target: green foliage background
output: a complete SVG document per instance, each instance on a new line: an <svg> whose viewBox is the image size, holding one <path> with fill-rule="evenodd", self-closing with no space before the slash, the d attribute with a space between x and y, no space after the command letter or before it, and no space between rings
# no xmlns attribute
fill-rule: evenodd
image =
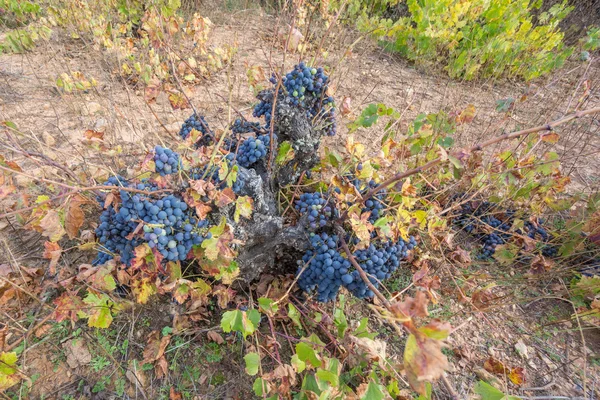
<svg viewBox="0 0 600 400"><path fill-rule="evenodd" d="M518 78L529 80L539 77L561 66L574 50L563 43L564 35L557 25L573 10L566 1L553 6L546 12L539 12L542 0L452 0L352 0L345 11L359 30L378 39L385 49L395 52L419 64L434 66L441 64L451 77L469 80L477 78L502 77ZM390 18L392 10L405 10L401 16ZM342 2L331 3L333 8L339 8Z"/></svg>

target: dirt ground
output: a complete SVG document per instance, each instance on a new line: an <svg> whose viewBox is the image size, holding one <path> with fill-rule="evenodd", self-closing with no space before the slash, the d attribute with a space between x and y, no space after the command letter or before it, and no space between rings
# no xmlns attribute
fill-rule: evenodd
<svg viewBox="0 0 600 400"><path fill-rule="evenodd" d="M81 175L98 176L126 169L157 144L171 142L191 110L174 110L166 96L161 94L153 105L146 104L142 93L114 76L113 66L101 52L57 33L51 40L22 55L0 55L0 119L14 122L24 133L19 142L28 150L41 153ZM328 56L320 62L331 67L336 98L350 98L351 113L338 119L339 135L326 140L329 147L342 146L348 134L346 126L368 102L382 102L402 112L404 125L420 113L460 110L473 103L477 117L456 136L461 145L473 144L511 130L543 124L575 110L600 105L600 65L595 58L588 62L573 62L549 78L529 84L521 82L464 82L448 80L439 70L417 68L381 50L367 40L348 50L358 35L340 30L339 39L327 47ZM488 377L482 365L492 355L509 367L524 367L526 380L521 388L505 384L518 396L567 396L559 398L598 398L599 389L600 338L596 329L580 330L571 304L553 298L547 293L561 292L562 288L536 288L521 284L523 304L499 305L481 313L454 300L451 295L432 310L432 317L448 319L457 330L451 336L447 350L452 366L448 374L461 399L471 398L473 384ZM174 306L163 299L121 314L108 332L98 333L78 323L79 335L68 334L67 324L52 326L52 340L44 340L25 350L23 363L25 375L37 376L29 398L59 399L80 398L67 396L84 393L84 398L115 398L113 393L92 391L106 376L106 370L98 369L99 359L118 358L118 364L141 355L147 334L173 324ZM246 77L247 66L259 66L270 72L270 65L282 65L281 49L272 49L269 33L276 29L276 19L257 9L226 11L212 9L204 12L215 24L210 43L216 46L231 44L237 48L234 64L191 89L191 101L214 128L224 128L233 113L224 97L232 85L232 107L249 117L254 99ZM197 398L251 398L251 379L244 374L242 343L228 337L228 352L212 345L205 333L219 322L208 317L172 349L178 369L170 383L193 382ZM570 130L558 130L562 140L556 145L565 169L572 171L574 189L592 191L600 188L600 121L591 117ZM42 237L22 231L7 221L0 221L0 235L4 254L0 256L0 263L41 264ZM56 77L67 71L79 71L98 80L98 87L87 92L63 93L56 89ZM128 398L164 398L170 389L155 379L140 389L143 371L137 377L127 376ZM113 158L98 155L82 138L86 129L105 132L105 142L115 150ZM378 320L370 321L401 355L404 341ZM62 259L59 268L75 271L77 263L89 261L94 254L81 252ZM52 179L55 172L32 159L27 173ZM377 128L358 132L360 142L375 144L382 136ZM509 98L518 100L511 114L497 112L497 101ZM357 303L352 309L356 316L367 316L368 308ZM286 58L287 68L293 65L301 56L293 53ZM128 349L113 348L127 337ZM449 280L441 290L451 293L453 284ZM404 277L397 277L396 282L401 290ZM443 389L438 389L437 398L444 398ZM507 282L513 277L506 271Z"/></svg>

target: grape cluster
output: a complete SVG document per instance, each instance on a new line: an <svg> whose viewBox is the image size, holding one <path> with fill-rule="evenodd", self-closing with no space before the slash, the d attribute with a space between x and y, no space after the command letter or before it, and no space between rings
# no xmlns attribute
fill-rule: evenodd
<svg viewBox="0 0 600 400"><path fill-rule="evenodd" d="M310 94L316 97L320 97L328 82L328 78L324 73L323 68L311 68L306 66L304 62L300 62L294 69L285 76L283 80L284 85L293 104L300 104L305 100L305 96Z"/></svg>
<svg viewBox="0 0 600 400"><path fill-rule="evenodd" d="M273 104L272 103L264 100L261 100L255 107L252 115L257 118L264 116L265 118L265 128L269 128L271 123L272 115L271 116Z"/></svg>
<svg viewBox="0 0 600 400"><path fill-rule="evenodd" d="M461 204L459 214L455 217L454 222L468 233L477 235L483 246L480 258L485 259L491 258L494 254L497 246L507 243L512 237L510 230L516 216L516 211L511 209L504 211L503 221L492 215L494 208L492 203L484 201L480 202L470 201ZM543 242L548 242L550 238L547 232L541 224L534 224L527 221L524 223L525 233L520 228L515 231L518 235L526 234L529 238ZM558 251L557 247L546 243L542 248L542 255L549 257L553 257L557 255ZM460 200L465 196L457 195L452 200Z"/></svg>
<svg viewBox="0 0 600 400"><path fill-rule="evenodd" d="M164 148L160 146L156 146L154 151L155 171L162 176L178 172L181 166L181 162L179 154L167 148Z"/></svg>
<svg viewBox="0 0 600 400"><path fill-rule="evenodd" d="M582 275L587 277L600 276L600 259L597 258L586 264L583 268L579 269Z"/></svg>
<svg viewBox="0 0 600 400"><path fill-rule="evenodd" d="M318 114L319 118L323 121L324 126L323 128L327 136L335 136L337 129L337 124L335 118L335 106L333 97L330 96L323 100L323 107L319 109Z"/></svg>
<svg viewBox="0 0 600 400"><path fill-rule="evenodd" d="M247 168L266 156L270 145L270 135L266 134L265 135L261 135L256 138L252 137L247 138L239 147L238 150L236 160L239 165Z"/></svg>
<svg viewBox="0 0 600 400"><path fill-rule="evenodd" d="M285 95L281 90L278 95L283 97L283 101L296 106L302 107L306 112L307 117L312 121L314 127L329 136L334 136L336 132L337 126L335 118L335 106L333 97L326 95L329 79L325 74L323 68L312 68L308 66L303 62L300 62L294 69L284 76L282 80L285 88ZM272 102L264 99L255 106L253 112L253 116L258 118L265 115L266 128L269 128L272 120ZM276 76L273 74L269 80L275 87L278 81Z"/></svg>
<svg viewBox="0 0 600 400"><path fill-rule="evenodd" d="M365 202L363 208L361 212L370 212L369 221L374 222L380 218L382 212L385 207L382 201L384 197L386 192L385 190L381 190ZM357 188L362 195L366 194L369 190L378 186L374 180L370 180L367 184L355 177L350 176L352 184ZM359 170L363 168L361 167Z"/></svg>
<svg viewBox="0 0 600 400"><path fill-rule="evenodd" d="M309 292L317 288L317 301L324 302L335 299L339 289L345 281L350 285L353 281L352 275L348 273L351 266L349 261L341 256L338 250L338 237L335 235L330 236L326 233L313 234L310 239L310 247L298 262L299 267L297 273L301 274L298 280L298 285L303 291ZM306 270L302 271L306 264Z"/></svg>
<svg viewBox="0 0 600 400"><path fill-rule="evenodd" d="M531 238L532 239L536 239L536 236L539 236L541 240L546 241L549 239L549 236L544 228L540 225L535 225L529 221L525 221L524 226L524 227L527 232L527 236Z"/></svg>
<svg viewBox="0 0 600 400"><path fill-rule="evenodd" d="M360 298L373 297L374 293L370 290L360 276L358 271L353 268L350 262L338 252L339 240L337 235L330 235L326 233L312 234L309 248L298 262L298 285L305 292L317 291L317 301L326 302L335 299L340 287L344 286L353 294ZM354 251L353 255L358 263L365 272L374 286L378 287L381 281L389 278L398 267L402 259L406 258L409 250L416 246L416 240L412 237L407 241L401 239L395 243L390 241L379 244L371 244L367 249Z"/></svg>
<svg viewBox="0 0 600 400"><path fill-rule="evenodd" d="M207 227L207 221L195 219L193 212L181 198L175 195L170 195L155 199L143 194L132 193L124 190L120 190L121 203L118 212L112 204L100 215L100 224L96 230L96 235L102 248L93 264L97 265L104 263L113 257L114 253L119 254L123 262L127 265L132 261L134 248L146 242L150 248L156 248L168 261L184 260L193 246L201 244L204 239L200 229ZM157 186L143 182L132 186L139 190L152 191L158 190ZM131 236L140 222L145 223L143 228L144 234L142 238L136 235ZM116 180L112 178L106 183L114 185Z"/></svg>
<svg viewBox="0 0 600 400"><path fill-rule="evenodd" d="M296 201L295 209L299 211L301 215L307 215L309 229L313 231L326 225L328 221L332 218L334 211L333 207L321 193L316 192L314 193L305 193L300 196L299 200Z"/></svg>
<svg viewBox="0 0 600 400"><path fill-rule="evenodd" d="M358 263L368 276L371 283L378 288L380 283L384 280L390 278L392 273L399 267L401 260L408 256L408 251L413 249L416 245L416 239L411 236L407 242L400 238L396 243L390 241L377 244L372 244L366 249L362 250L358 250L353 254ZM351 275L352 281L347 286L348 290L358 298L373 297L373 293L366 284L360 277L358 271L352 271Z"/></svg>
<svg viewBox="0 0 600 400"><path fill-rule="evenodd" d="M185 121L180 130L179 135L184 140L188 138L192 130L194 129L202 133L202 137L197 141L196 145L199 146L209 145L213 142L214 136L213 132L210 129L208 124L203 116L199 116L194 113Z"/></svg>
<svg viewBox="0 0 600 400"><path fill-rule="evenodd" d="M252 122L240 119L236 119L232 125L231 124L231 129L234 134L241 134L255 132L261 132L261 126L259 122Z"/></svg>

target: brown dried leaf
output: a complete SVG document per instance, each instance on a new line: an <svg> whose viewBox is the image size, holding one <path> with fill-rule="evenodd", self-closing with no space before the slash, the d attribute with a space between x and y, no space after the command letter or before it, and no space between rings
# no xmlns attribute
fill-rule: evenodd
<svg viewBox="0 0 600 400"><path fill-rule="evenodd" d="M90 141L96 140L103 141L104 137L104 132L100 132L93 130L89 129L84 132L84 138L87 140L92 140Z"/></svg>
<svg viewBox="0 0 600 400"><path fill-rule="evenodd" d="M41 338L45 336L49 331L52 327L52 325L50 324L44 324L37 328L34 333L37 338Z"/></svg>
<svg viewBox="0 0 600 400"><path fill-rule="evenodd" d="M296 384L296 373L294 369L291 365L285 364L281 364L272 371L268 373L264 374L263 378L268 381L272 382L279 379L280 383L277 388L277 392L281 394L289 393L291 387Z"/></svg>
<svg viewBox="0 0 600 400"><path fill-rule="evenodd" d="M490 357L485 361L484 365L484 369L489 372L494 374L501 375L505 374L505 372L508 372L506 368L502 362L494 358L495 357Z"/></svg>
<svg viewBox="0 0 600 400"><path fill-rule="evenodd" d="M151 103L155 102L156 98L157 98L161 91L161 85L159 81L158 82L154 81L151 81L149 85L144 89L144 98L146 102Z"/></svg>
<svg viewBox="0 0 600 400"><path fill-rule="evenodd" d="M171 339L171 335L163 336L165 337L160 338L160 333L158 330L154 330L148 335L148 339L147 344L143 352L143 363L152 363L159 360L164 354L164 352Z"/></svg>
<svg viewBox="0 0 600 400"><path fill-rule="evenodd" d="M463 266L470 266L472 262L472 260L469 252L465 250L460 247L459 246L456 250L449 254L448 258Z"/></svg>
<svg viewBox="0 0 600 400"><path fill-rule="evenodd" d="M222 344L224 343L224 339L223 338L218 332L214 331L208 331L207 336L209 340L217 343L218 344Z"/></svg>
<svg viewBox="0 0 600 400"><path fill-rule="evenodd" d="M5 326L0 329L0 352L4 351L5 346L6 342L6 338L8 331L8 325L3 325Z"/></svg>
<svg viewBox="0 0 600 400"><path fill-rule="evenodd" d="M232 188L228 187L227 187L221 191L218 192L218 197L216 203L217 207L220 208L224 207L234 202L236 197L234 193Z"/></svg>
<svg viewBox="0 0 600 400"><path fill-rule="evenodd" d="M61 220L59 214L56 210L48 210L47 214L42 218L40 222L40 226L42 230L42 234L50 239L50 241L55 242L59 241L64 235L66 233L61 223Z"/></svg>
<svg viewBox="0 0 600 400"><path fill-rule="evenodd" d="M217 298L217 303L221 309L226 309L234 297L236 293L234 290L227 286L219 285L214 288L213 293Z"/></svg>
<svg viewBox="0 0 600 400"><path fill-rule="evenodd" d="M553 269L554 265L553 261L542 256L538 255L532 259L530 273L535 274L533 275L542 274L548 272Z"/></svg>
<svg viewBox="0 0 600 400"><path fill-rule="evenodd" d="M550 132L548 133L542 134L541 137L542 141L546 142L547 143L553 144L557 143L560 138L560 136L555 132Z"/></svg>
<svg viewBox="0 0 600 400"><path fill-rule="evenodd" d="M269 289L269 285L273 282L275 278L273 275L267 274L262 274L258 283L256 286L256 292L259 298L260 297L264 297Z"/></svg>
<svg viewBox="0 0 600 400"><path fill-rule="evenodd" d="M343 116L345 116L351 113L351 98L348 96L344 96L343 100L342 101L340 109Z"/></svg>
<svg viewBox="0 0 600 400"><path fill-rule="evenodd" d="M475 116L476 112L475 106L473 104L469 104L465 109L460 112L456 119L457 124L461 124L468 123L472 122Z"/></svg>
<svg viewBox="0 0 600 400"><path fill-rule="evenodd" d="M481 289L476 291L471 295L472 303L476 308L480 309L484 309L492 305L493 300L497 298L490 289Z"/></svg>
<svg viewBox="0 0 600 400"><path fill-rule="evenodd" d="M50 260L49 267L48 265L49 273L53 276L56 272L55 268L61 256L62 250L59 244L54 242L49 242L47 241L43 243L45 249L43 253L43 257Z"/></svg>
<svg viewBox="0 0 600 400"><path fill-rule="evenodd" d="M517 368L512 368L512 369L508 375L509 379L515 384L518 385L522 385L525 381L524 373L524 369L521 367L515 367Z"/></svg>
<svg viewBox="0 0 600 400"><path fill-rule="evenodd" d="M364 337L360 338L350 335L350 340L359 348L360 348L369 361L373 361L378 362L383 369L387 369L387 364L385 361L386 356L386 352L387 342L380 340L375 340L368 338Z"/></svg>
<svg viewBox="0 0 600 400"><path fill-rule="evenodd" d="M411 319L411 318L428 316L427 307L429 300L426 294L421 291L417 291L415 297L416 298L409 297L407 296L403 302L396 302L391 305L391 309L395 316L402 319Z"/></svg>
<svg viewBox="0 0 600 400"><path fill-rule="evenodd" d="M181 393L176 391L174 387L171 387L170 390L169 396L169 400L182 400L182 395Z"/></svg>
<svg viewBox="0 0 600 400"><path fill-rule="evenodd" d="M448 360L441 350L444 343L440 340L434 339L424 335L415 336L410 334L405 347L404 358L404 365L408 380L412 388L420 394L425 394L425 382L434 380L440 378L445 370L448 368Z"/></svg>
<svg viewBox="0 0 600 400"><path fill-rule="evenodd" d="M84 213L80 206L87 201L80 195L74 195L67 204L65 215L65 229L70 238L72 239L78 236L79 230L83 224L84 220Z"/></svg>

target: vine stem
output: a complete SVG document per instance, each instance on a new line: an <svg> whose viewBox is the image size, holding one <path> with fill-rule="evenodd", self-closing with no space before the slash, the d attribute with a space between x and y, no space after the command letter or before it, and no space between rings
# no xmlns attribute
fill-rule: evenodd
<svg viewBox="0 0 600 400"><path fill-rule="evenodd" d="M596 107L573 113L549 123L526 129L507 133L480 143L468 149L468 154L482 149L505 140L511 139L537 132L552 131L555 127L587 115L598 113L600 112L600 107ZM362 204L379 192L390 185L408 177L422 172L431 168L443 162L443 160L441 156L418 167L396 174L385 180L382 183L368 191L362 198L357 201L357 204ZM349 213L347 209L338 219L339 222L344 221ZM453 157L460 157L460 154L454 152Z"/></svg>
<svg viewBox="0 0 600 400"><path fill-rule="evenodd" d="M274 136L275 114L278 95L282 84L285 68L286 55L287 55L289 43L290 43L291 37L295 28L297 10L295 7L294 13L288 34L284 46L283 58L282 60L280 76L277 83L273 97L273 101L271 113L270 133L269 131L270 139L269 160L268 164L268 168L269 172L271 171L274 155L275 148L274 147Z"/></svg>

